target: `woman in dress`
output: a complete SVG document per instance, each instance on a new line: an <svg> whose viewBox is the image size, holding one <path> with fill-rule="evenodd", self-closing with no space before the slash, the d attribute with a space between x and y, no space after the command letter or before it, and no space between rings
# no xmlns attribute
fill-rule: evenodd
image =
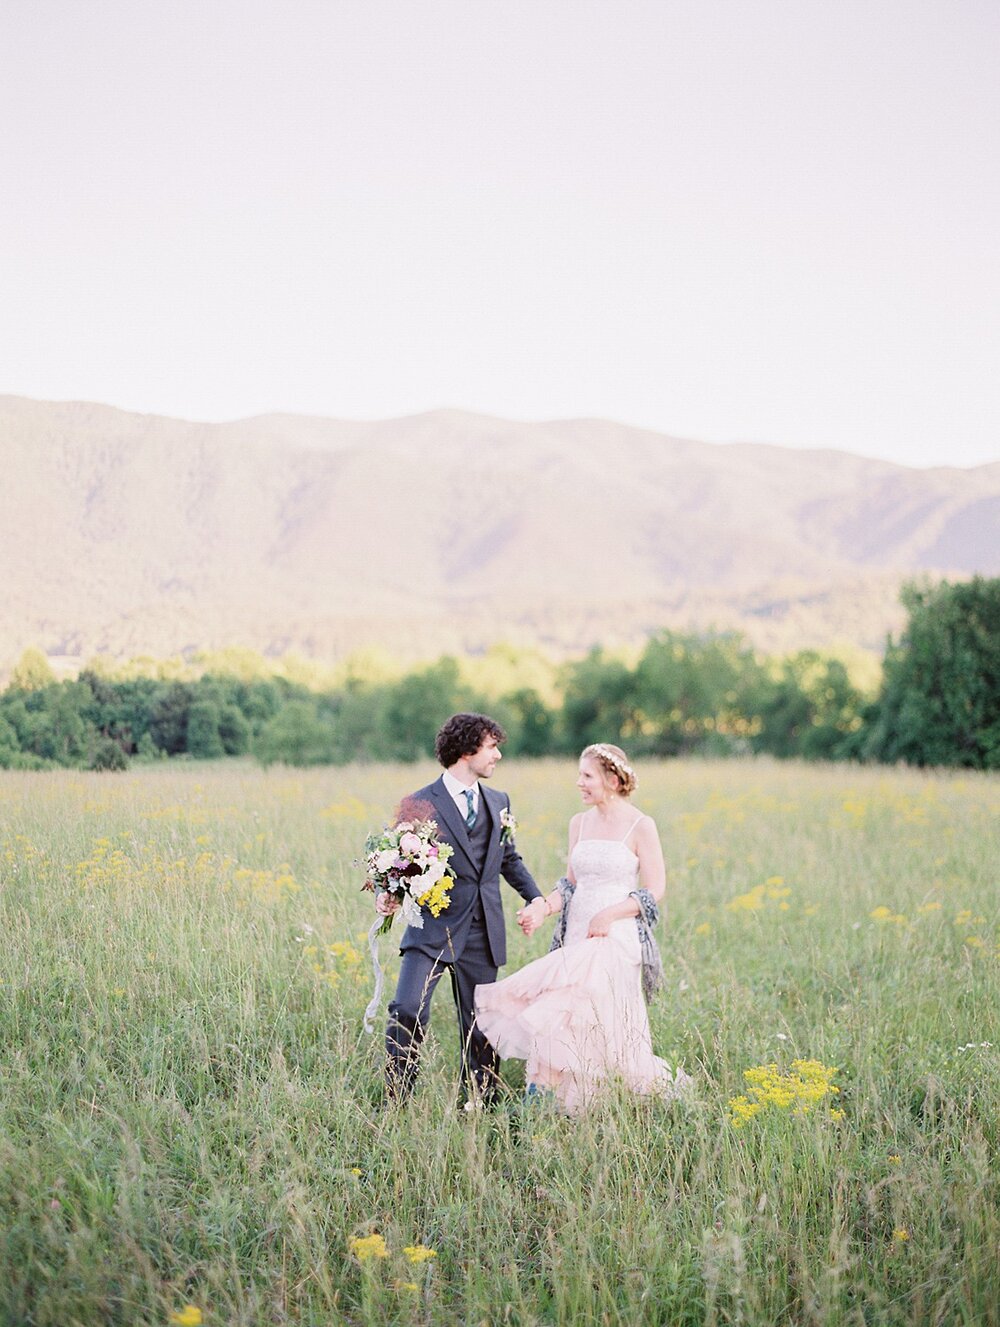
<svg viewBox="0 0 1000 1327"><path fill-rule="evenodd" d="M563 1108L573 1114L586 1106L605 1083L619 1081L638 1094L672 1098L692 1080L653 1054L641 979L642 949L637 921L643 913L643 890L658 903L665 891L665 867L655 822L630 806L629 798L636 785L635 773L622 749L603 743L588 746L581 754L577 784L586 809L571 819L566 883L519 911L518 923L529 937L545 919L567 908L562 946L500 981L475 988L476 1024L503 1058L525 1059L529 1090L552 1091Z"/></svg>

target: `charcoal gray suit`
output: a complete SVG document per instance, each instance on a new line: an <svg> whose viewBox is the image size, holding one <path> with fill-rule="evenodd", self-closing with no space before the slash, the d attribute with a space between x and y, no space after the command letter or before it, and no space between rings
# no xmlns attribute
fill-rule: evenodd
<svg viewBox="0 0 1000 1327"><path fill-rule="evenodd" d="M475 824L470 830L440 777L414 794L413 800L431 803L441 838L455 849L448 865L455 877L450 893L450 906L435 919L424 909L424 929L407 926L401 942L402 963L394 1000L390 1003L386 1045L386 1078L389 1094L401 1100L411 1093L416 1076L419 1049L428 1025L430 999L440 977L449 969L458 1016L462 1051L462 1087L489 1100L494 1093L498 1063L495 1051L474 1023L474 986L495 981L498 967L506 962L506 940L499 882L500 873L527 903L541 893L510 839L502 843L500 816L510 805L508 796L479 782L479 807Z"/></svg>

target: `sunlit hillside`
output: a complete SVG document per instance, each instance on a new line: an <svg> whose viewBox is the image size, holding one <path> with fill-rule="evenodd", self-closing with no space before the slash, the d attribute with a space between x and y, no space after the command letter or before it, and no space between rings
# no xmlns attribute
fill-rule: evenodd
<svg viewBox="0 0 1000 1327"><path fill-rule="evenodd" d="M401 657L477 649L502 639L576 653L597 642L636 643L656 627L735 627L769 650L847 641L877 651L901 620L896 598L900 578L917 573L962 575L1000 571L1000 466L917 471L840 452L697 443L595 420L520 423L448 411L369 424L278 415L225 424L196 424L79 403L56 404L0 397L4 483L0 488L0 665L32 644L55 656L167 654L236 644L330 660L362 645L382 645Z"/></svg>

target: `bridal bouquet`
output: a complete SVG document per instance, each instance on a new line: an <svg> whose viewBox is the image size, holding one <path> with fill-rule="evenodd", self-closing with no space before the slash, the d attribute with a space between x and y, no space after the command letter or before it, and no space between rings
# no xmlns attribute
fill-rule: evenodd
<svg viewBox="0 0 1000 1327"><path fill-rule="evenodd" d="M454 878L447 864L454 850L450 844L437 840L438 829L431 806L417 803L401 807L398 823L366 838L364 860L367 876L363 888L375 892L385 891L400 900L405 920L414 927L422 930L424 923L421 908L426 907L435 918L450 905L450 886ZM378 938L391 928L393 917L389 915L374 921L368 935L376 988L364 1016L365 1031L372 1034L384 987L384 974L378 956Z"/></svg>
<svg viewBox="0 0 1000 1327"><path fill-rule="evenodd" d="M452 876L447 864L454 851L452 846L437 839L438 824L432 819L411 817L368 837L365 845L366 889L386 892L400 900L404 917L409 925L422 930L424 922L420 909L425 906L435 918L449 906ZM392 916L385 918L380 930L385 933L391 926Z"/></svg>

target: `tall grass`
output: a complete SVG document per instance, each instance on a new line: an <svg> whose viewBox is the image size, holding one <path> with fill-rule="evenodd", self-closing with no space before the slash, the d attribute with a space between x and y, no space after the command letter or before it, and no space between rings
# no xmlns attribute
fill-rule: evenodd
<svg viewBox="0 0 1000 1327"><path fill-rule="evenodd" d="M266 773L243 765L152 767L122 775L0 774L0 1031L5 1049L0 1151L0 1323L51 1326L164 1323L191 1304L208 1324L359 1323L1000 1324L998 822L1000 779L759 763L674 763L641 769L638 805L658 818L670 872L667 917L660 930L668 983L651 1008L655 1050L697 1078L697 1099L682 1108L612 1097L580 1121L522 1101L520 1066L505 1065L511 1098L485 1117L456 1111L457 1027L443 982L417 1094L405 1112L381 1110L381 1041L360 1031L371 982L362 936L372 914L355 863L365 836L430 769L390 767ZM509 764L497 773L520 819L519 848L542 884L563 871L565 823L578 806L571 763ZM772 1104L738 1127L728 1101L746 1091L745 1069L803 1058L835 1068L839 1095L802 1116ZM547 935L527 942L510 926L512 966L543 952ZM379 1232L387 1256L358 1258L349 1240ZM413 1263L403 1250L417 1245L436 1255Z"/></svg>

